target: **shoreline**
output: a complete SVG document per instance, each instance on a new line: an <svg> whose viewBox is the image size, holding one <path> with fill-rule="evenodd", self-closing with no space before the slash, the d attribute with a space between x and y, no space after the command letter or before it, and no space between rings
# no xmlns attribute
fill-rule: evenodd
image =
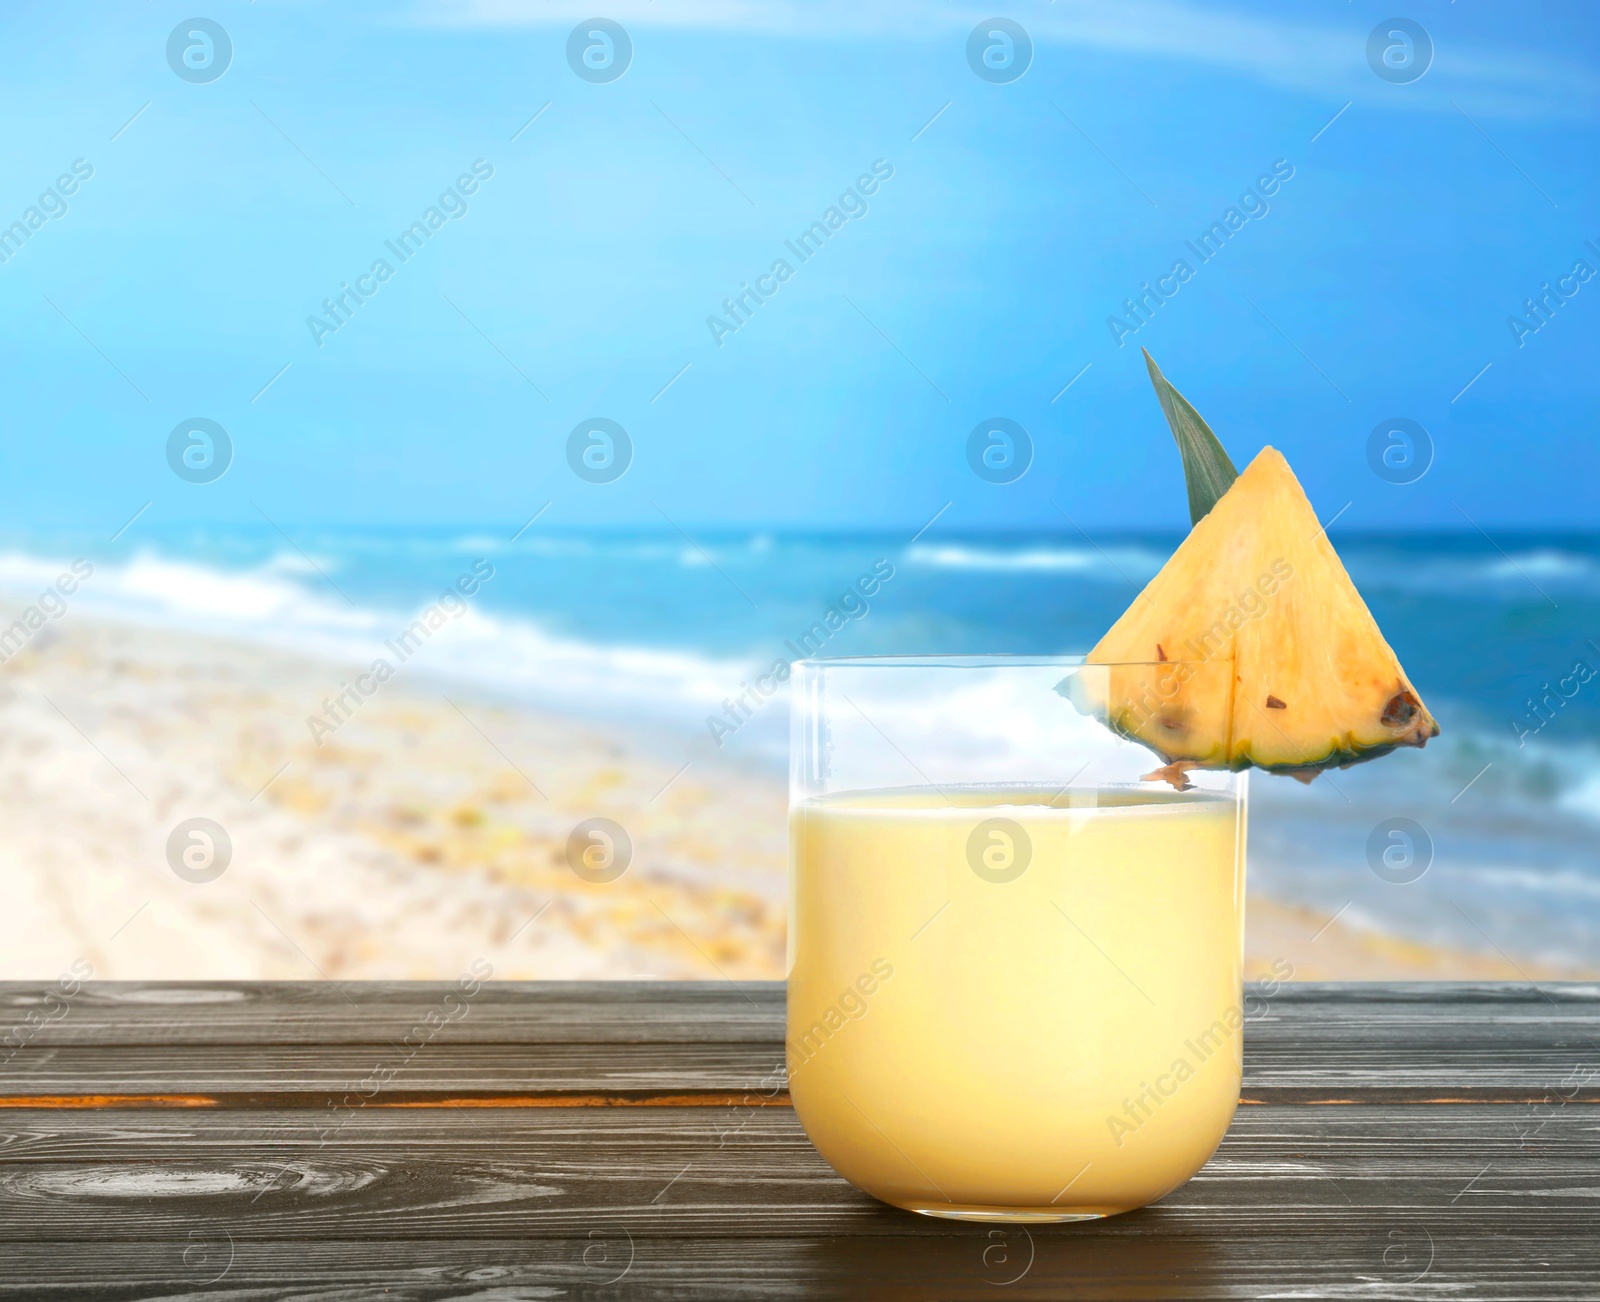
<svg viewBox="0 0 1600 1302"><path fill-rule="evenodd" d="M787 850L787 786L779 775L658 728L632 728L539 710L422 677L388 682L318 747L304 725L350 667L274 647L75 613L43 630L0 668L0 880L11 907L0 924L0 979L48 980L83 959L100 979L451 979L481 961L499 978L775 979L784 975ZM1595 969L1556 967L1388 936L1254 893L1247 905L1246 979L1293 968L1293 979L1510 979L1596 976ZM183 881L169 859L168 838L191 818L212 820L231 848L224 871L208 882ZM569 866L568 842L581 823L608 818L633 850L622 875L590 834L592 881ZM172 855L199 854L192 836L179 836Z"/></svg>
<svg viewBox="0 0 1600 1302"><path fill-rule="evenodd" d="M394 681L318 748L302 721L348 670L272 648L79 617L38 638L0 670L0 708L7 724L0 759L6 833L0 840L0 874L14 907L0 926L0 978L47 978L82 956L105 978L349 979L451 979L482 958L502 977L759 977L781 970L785 840L781 790L711 761L671 762L662 740ZM567 867L566 840L579 820L600 815L621 823L633 841L635 866L611 884L583 882ZM226 871L206 884L182 881L168 863L166 841L176 825L198 816L221 824L233 849ZM713 800L730 816L702 827L697 816Z"/></svg>

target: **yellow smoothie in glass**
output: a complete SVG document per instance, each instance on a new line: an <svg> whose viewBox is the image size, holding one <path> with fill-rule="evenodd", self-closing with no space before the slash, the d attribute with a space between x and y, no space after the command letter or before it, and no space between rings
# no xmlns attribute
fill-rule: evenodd
<svg viewBox="0 0 1600 1302"><path fill-rule="evenodd" d="M792 1098L806 1132L826 1159L855 1185L885 1202L922 1212L1019 1220L1060 1220L1112 1214L1146 1204L1189 1178L1213 1153L1234 1113L1240 1087L1244 831L1242 807L1232 796L1129 788L1063 793L1000 786L846 793L802 801L793 811L787 1044Z"/></svg>

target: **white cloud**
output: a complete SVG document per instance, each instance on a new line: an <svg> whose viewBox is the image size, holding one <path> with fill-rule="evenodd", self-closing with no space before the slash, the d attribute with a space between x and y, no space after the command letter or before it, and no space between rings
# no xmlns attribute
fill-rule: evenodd
<svg viewBox="0 0 1600 1302"><path fill-rule="evenodd" d="M1433 67L1415 84L1392 86L1375 77L1365 61L1366 30L1355 17L1338 26L1167 0L1124 0L1114 6L1095 0L1062 0L1045 7L1007 5L1001 8L1024 25L1041 48L1035 66L1048 68L1051 46L1121 54L1131 58L1178 62L1226 70L1265 84L1332 101L1332 107L1351 99L1392 108L1452 113L1452 100L1474 116L1531 119L1592 119L1600 93L1600 80L1587 68L1542 51L1437 42ZM470 27L567 26L600 13L627 26L699 28L814 40L889 38L905 41L959 40L997 6L879 0L418 0L412 19L425 25Z"/></svg>

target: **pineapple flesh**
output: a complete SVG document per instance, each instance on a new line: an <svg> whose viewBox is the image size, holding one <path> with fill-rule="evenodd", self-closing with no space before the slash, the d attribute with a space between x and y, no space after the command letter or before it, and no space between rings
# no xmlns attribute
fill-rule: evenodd
<svg viewBox="0 0 1600 1302"><path fill-rule="evenodd" d="M1197 522L1183 544L1088 656L1088 663L1109 666L1103 708L1109 726L1150 746L1176 768L1261 768L1310 780L1320 770L1369 760L1402 746L1421 746L1440 732L1350 579L1283 455L1267 446Z"/></svg>

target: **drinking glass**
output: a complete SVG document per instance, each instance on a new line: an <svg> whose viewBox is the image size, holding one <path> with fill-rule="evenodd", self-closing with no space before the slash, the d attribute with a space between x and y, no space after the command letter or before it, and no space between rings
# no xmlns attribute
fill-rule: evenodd
<svg viewBox="0 0 1600 1302"><path fill-rule="evenodd" d="M1104 666L1073 657L905 657L799 661L793 673L787 1052L792 1103L810 1139L837 1171L876 1199L923 1214L975 1220L1060 1221L1099 1218L1148 1204L1192 1176L1216 1149L1237 1105L1241 1075L1245 774L1173 766L1132 733L1226 737L1232 664L1200 661Z"/></svg>

